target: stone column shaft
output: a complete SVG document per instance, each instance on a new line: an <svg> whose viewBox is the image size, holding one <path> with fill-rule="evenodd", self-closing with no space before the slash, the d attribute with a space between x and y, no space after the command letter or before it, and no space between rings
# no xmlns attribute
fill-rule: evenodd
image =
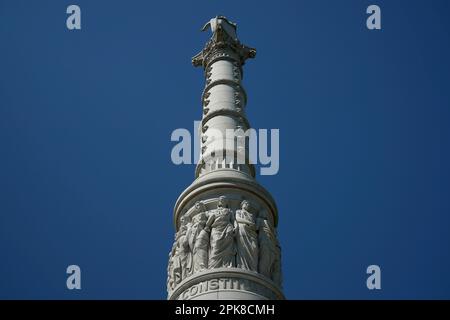
<svg viewBox="0 0 450 320"><path fill-rule="evenodd" d="M244 132L251 127L245 115L247 96L242 84L243 65L246 59L255 57L256 51L240 43L236 34L236 25L225 18L220 16L211 20L204 28L210 27L213 35L201 52L192 59L193 65L203 67L206 81L201 100L203 107L200 137L201 149L200 160L196 168L196 179L179 197L174 208L175 240L169 256L168 275L168 299L284 299L281 289L281 253L276 234L278 215L276 205L270 194L256 182L254 167L248 160L248 143L237 145L240 135L227 135L227 130Z"/></svg>

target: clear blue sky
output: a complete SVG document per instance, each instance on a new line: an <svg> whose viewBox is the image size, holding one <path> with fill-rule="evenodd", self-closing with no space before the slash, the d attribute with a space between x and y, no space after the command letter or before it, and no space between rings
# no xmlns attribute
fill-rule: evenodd
<svg viewBox="0 0 450 320"><path fill-rule="evenodd" d="M450 298L450 109L450 1L418 1L278 1L172 1L0 0L0 298L75 299L80 298L165 299L167 255L173 239L172 208L179 193L194 180L194 166L174 166L170 160L170 133L177 128L190 128L201 116L200 94L203 88L202 71L191 66L189 59L202 48L208 36L198 31L207 20L220 13L238 23L240 40L258 50L256 59L246 63L244 79L249 98L247 113L254 128L280 128L280 174L257 178L276 198L280 214L279 235L282 247L285 293L289 299L321 298L332 299L363 298ZM82 291L67 291L65 267L74 263L82 268ZM382 8L382 31L368 31L365 25L367 6L374 3ZM72 32L65 27L67 5L78 4L82 11L82 31ZM382 291L366 290L366 266L378 263L382 270Z"/></svg>

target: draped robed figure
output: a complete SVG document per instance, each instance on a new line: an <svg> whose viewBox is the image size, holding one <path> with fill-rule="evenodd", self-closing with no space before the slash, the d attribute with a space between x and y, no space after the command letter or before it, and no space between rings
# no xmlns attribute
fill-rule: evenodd
<svg viewBox="0 0 450 320"><path fill-rule="evenodd" d="M190 271L193 273L206 269L208 266L208 255L210 235L209 234L209 228L206 227L207 218L206 209L202 202L197 202L195 206L197 213L192 219L192 223L190 231L188 232L189 246L192 252L192 268Z"/></svg>
<svg viewBox="0 0 450 320"><path fill-rule="evenodd" d="M244 200L241 204L241 210L236 210L235 221L235 225L237 230L236 239L236 267L253 271L257 271L258 265L258 251L257 230L254 213L250 212L250 205L248 201Z"/></svg>
<svg viewBox="0 0 450 320"><path fill-rule="evenodd" d="M226 207L225 201L225 197L219 197L218 206L210 215L207 222L207 227L211 229L210 242L210 249L208 263L208 268L231 267L235 266L235 256L236 252L234 242L234 227L232 221L232 210Z"/></svg>

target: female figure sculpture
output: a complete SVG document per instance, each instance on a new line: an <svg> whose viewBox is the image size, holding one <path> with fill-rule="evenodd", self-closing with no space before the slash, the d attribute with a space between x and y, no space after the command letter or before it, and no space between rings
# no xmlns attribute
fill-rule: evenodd
<svg viewBox="0 0 450 320"><path fill-rule="evenodd" d="M258 263L258 251L257 236L255 220L255 215L250 212L250 205L248 201L244 200L241 204L241 209L236 211L235 222L235 226L237 230L236 241L236 267L248 270L257 271Z"/></svg>
<svg viewBox="0 0 450 320"><path fill-rule="evenodd" d="M211 229L210 244L210 250L208 262L208 268L231 267L235 266L235 255L236 253L234 243L234 228L231 220L232 218L232 211L226 206L225 197L221 196L218 202L218 206L209 217L206 226Z"/></svg>
<svg viewBox="0 0 450 320"><path fill-rule="evenodd" d="M277 240L274 229L267 216L267 212L265 210L260 212L257 225L258 225L259 256L258 269L259 272L281 286L281 254L280 247Z"/></svg>
<svg viewBox="0 0 450 320"><path fill-rule="evenodd" d="M192 225L188 235L189 243L190 248L192 252L192 259L193 265L191 271L194 273L206 269L208 265L208 255L210 235L209 234L210 230L206 226L207 218L205 205L201 202L197 202L195 206L197 213L192 220Z"/></svg>

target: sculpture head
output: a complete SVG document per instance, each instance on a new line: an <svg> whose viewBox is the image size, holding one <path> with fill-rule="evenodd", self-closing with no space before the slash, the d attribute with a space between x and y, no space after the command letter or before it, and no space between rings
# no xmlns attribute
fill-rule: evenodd
<svg viewBox="0 0 450 320"><path fill-rule="evenodd" d="M246 211L250 211L250 203L246 200L245 200L241 202L241 209Z"/></svg>
<svg viewBox="0 0 450 320"><path fill-rule="evenodd" d="M226 197L224 196L220 196L218 200L218 208L221 208L226 207Z"/></svg>
<svg viewBox="0 0 450 320"><path fill-rule="evenodd" d="M205 212L206 210L204 203L201 201L197 201L195 204L195 208L197 212Z"/></svg>
<svg viewBox="0 0 450 320"><path fill-rule="evenodd" d="M183 235L188 227L187 225L188 225L190 218L189 216L184 215L180 217L180 225L179 229L180 235Z"/></svg>

